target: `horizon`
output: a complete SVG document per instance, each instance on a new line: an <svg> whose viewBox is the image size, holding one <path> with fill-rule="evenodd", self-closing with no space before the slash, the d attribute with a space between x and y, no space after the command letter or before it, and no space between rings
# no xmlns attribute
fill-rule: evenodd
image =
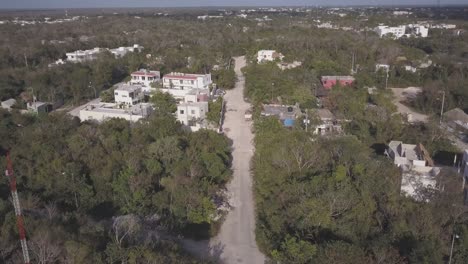
<svg viewBox="0 0 468 264"><path fill-rule="evenodd" d="M396 8L401 7L431 7L468 6L468 4L463 0L438 1L436 0L414 0L410 1L398 0L353 0L344 5L342 1L334 0L327 1L321 0L313 1L293 0L286 4L280 0L261 0L257 2L246 0L229 0L224 3L219 3L219 1L207 0L201 0L197 1L191 0L181 0L177 1L163 0L154 1L144 0L136 0L132 1L122 0L104 0L97 3L91 0L85 0L79 1L71 0L67 1L49 0L44 0L40 2L32 0L16 0L18 1L0 4L0 10L32 10L75 9L94 9L98 8L102 9L117 8L119 9L124 8L235 8L250 7L248 8L261 7L392 7Z"/></svg>

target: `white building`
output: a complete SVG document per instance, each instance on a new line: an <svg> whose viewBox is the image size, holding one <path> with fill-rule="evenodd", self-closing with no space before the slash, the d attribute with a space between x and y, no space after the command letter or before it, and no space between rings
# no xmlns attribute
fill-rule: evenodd
<svg viewBox="0 0 468 264"><path fill-rule="evenodd" d="M428 38L429 28L422 25L416 24L409 24L407 27L410 33L405 35L409 37L411 36L420 37L426 38L427 36Z"/></svg>
<svg viewBox="0 0 468 264"><path fill-rule="evenodd" d="M382 25L375 28L375 31L381 38L389 34L391 34L395 37L393 38L400 38L405 35L406 27L406 26L391 27Z"/></svg>
<svg viewBox="0 0 468 264"><path fill-rule="evenodd" d="M181 122L184 125L190 128L191 131L197 131L202 128L206 127L206 115L208 112L208 102L185 102L177 105L177 120Z"/></svg>
<svg viewBox="0 0 468 264"><path fill-rule="evenodd" d="M192 89L209 89L212 82L211 78L211 74L191 74L175 72L171 73L163 76L163 88L171 90L175 90L188 91Z"/></svg>
<svg viewBox="0 0 468 264"><path fill-rule="evenodd" d="M139 69L141 70L131 73L131 78L130 83L133 84L140 84L147 87L151 87L151 84L160 81L160 72L158 71L152 71L144 69Z"/></svg>
<svg viewBox="0 0 468 264"><path fill-rule="evenodd" d="M406 11L394 11L393 14L396 15L402 16L403 15L408 15L412 14L412 12Z"/></svg>
<svg viewBox="0 0 468 264"><path fill-rule="evenodd" d="M67 61L74 62L74 63L78 62L82 62L94 60L99 56L97 55L106 49L98 48L93 48L95 49L87 50L80 50L68 53L66 53L67 59Z"/></svg>
<svg viewBox="0 0 468 264"><path fill-rule="evenodd" d="M337 133L341 133L342 129L341 125L331 111L327 109L318 109L317 108L316 113L317 116L320 121L321 122L314 127L313 128L314 134L321 135L327 135Z"/></svg>
<svg viewBox="0 0 468 264"><path fill-rule="evenodd" d="M410 65L405 65L404 68L405 70L413 73L415 73L419 70L417 68Z"/></svg>
<svg viewBox="0 0 468 264"><path fill-rule="evenodd" d="M13 106L14 105L16 104L16 100L12 98L1 102L1 108L8 110L11 110Z"/></svg>
<svg viewBox="0 0 468 264"><path fill-rule="evenodd" d="M109 51L117 58L119 58L125 56L127 53L132 52L140 52L145 48L137 44L132 45L134 46L126 47L121 47L114 49L110 49Z"/></svg>
<svg viewBox="0 0 468 264"><path fill-rule="evenodd" d="M259 63L271 61L276 61L274 60L279 59L281 62L284 57L281 53L279 53L274 50L259 50L257 54L257 62Z"/></svg>
<svg viewBox="0 0 468 264"><path fill-rule="evenodd" d="M145 103L136 104L126 108L119 108L119 104L109 103L100 103L88 105L80 111L79 116L81 121L83 122L87 120L94 120L100 122L102 122L112 118L121 118L133 122L137 121L148 116L153 110L151 104Z"/></svg>
<svg viewBox="0 0 468 264"><path fill-rule="evenodd" d="M436 176L440 173L440 168L434 166L433 162L427 151L422 144L415 145L409 144L405 144L400 141L391 141L386 152L388 156L394 160L394 164L398 166L402 170L401 193L417 200L422 200L423 198L420 192L424 190L436 190L437 182Z"/></svg>
<svg viewBox="0 0 468 264"><path fill-rule="evenodd" d="M377 68L374 70L378 71L382 69L382 70L387 71L390 69L390 65L386 64L376 64L375 68Z"/></svg>
<svg viewBox="0 0 468 264"><path fill-rule="evenodd" d="M142 101L144 97L144 96L141 85L137 85L121 84L119 87L114 90L114 94L115 102L118 104L124 104L130 106L134 105Z"/></svg>

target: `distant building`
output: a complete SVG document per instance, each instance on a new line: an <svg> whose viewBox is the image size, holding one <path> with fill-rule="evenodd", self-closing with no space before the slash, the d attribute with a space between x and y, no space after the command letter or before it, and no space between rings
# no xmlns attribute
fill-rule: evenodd
<svg viewBox="0 0 468 264"><path fill-rule="evenodd" d="M114 94L115 102L118 104L124 104L129 106L134 105L142 101L144 97L143 91L141 86L137 85L121 84L123 85L117 86L119 87L114 90Z"/></svg>
<svg viewBox="0 0 468 264"><path fill-rule="evenodd" d="M355 80L355 78L351 76L322 76L321 81L324 88L329 89L338 84L339 84L342 86L349 86L353 84Z"/></svg>
<svg viewBox="0 0 468 264"><path fill-rule="evenodd" d="M209 89L212 82L211 78L211 74L191 74L183 73L173 72L163 76L163 88L167 90L177 90L182 91L181 94L183 98L187 92L193 89ZM165 91L168 92L170 91Z"/></svg>
<svg viewBox="0 0 468 264"><path fill-rule="evenodd" d="M268 105L263 105L263 111L261 112L261 116L265 116L266 117L270 116L274 116L278 118L282 123L285 127L293 127L297 118L301 116L302 116L302 114L298 104L294 105L286 105L266 104Z"/></svg>
<svg viewBox="0 0 468 264"><path fill-rule="evenodd" d="M314 130L314 134L321 135L326 135L340 133L342 132L342 128L335 116L330 110L326 109L317 109L315 113L321 122L313 128Z"/></svg>
<svg viewBox="0 0 468 264"><path fill-rule="evenodd" d="M400 141L391 141L386 152L389 157L393 159L395 165L396 165L402 170L401 193L417 200L423 200L419 192L423 190L436 190L437 184L437 176L440 172L440 168L434 166L434 164L428 152L422 144L415 145L409 144L405 144Z"/></svg>
<svg viewBox="0 0 468 264"><path fill-rule="evenodd" d="M396 38L400 38L404 35L406 30L406 26L391 27L382 25L375 28L375 31L381 38L388 35L393 35L395 39Z"/></svg>
<svg viewBox="0 0 468 264"><path fill-rule="evenodd" d="M209 111L208 106L208 102L185 102L177 105L177 120L181 122L184 125L190 128L191 131L197 131L202 128L206 127L205 122L206 124L206 115Z"/></svg>
<svg viewBox="0 0 468 264"><path fill-rule="evenodd" d="M415 73L419 70L417 68L410 65L405 65L404 68L405 70L413 73Z"/></svg>
<svg viewBox="0 0 468 264"><path fill-rule="evenodd" d="M93 48L95 49L87 50L80 50L72 52L66 53L67 59L67 61L75 63L80 62L91 61L97 59L99 53L103 52L106 49L98 48Z"/></svg>
<svg viewBox="0 0 468 264"><path fill-rule="evenodd" d="M376 71L383 70L388 71L390 69L390 65L386 64L376 64L375 68L377 69L375 69Z"/></svg>
<svg viewBox="0 0 468 264"><path fill-rule="evenodd" d="M108 50L117 58L123 57L124 56L128 53L133 52L140 52L145 48L137 44L132 45L134 46L126 47L121 47L114 49L113 49Z"/></svg>
<svg viewBox="0 0 468 264"><path fill-rule="evenodd" d="M131 73L131 78L130 83L133 84L139 84L143 85L147 87L151 87L151 84L160 81L160 72L158 71L152 71L144 69L139 69L141 70Z"/></svg>
<svg viewBox="0 0 468 264"><path fill-rule="evenodd" d="M274 50L259 50L257 54L257 62L260 63L266 62L270 62L274 61L278 59L279 59L281 62L284 57L281 53L279 53Z"/></svg>
<svg viewBox="0 0 468 264"><path fill-rule="evenodd" d="M393 14L396 15L400 16L404 15L408 15L412 14L412 12L406 11L394 11Z"/></svg>
<svg viewBox="0 0 468 264"><path fill-rule="evenodd" d="M112 118L121 118L129 121L134 122L146 117L152 113L153 109L150 103L141 103L127 107L120 108L119 104L111 103L98 103L94 104L88 105L79 112L80 119L82 122L88 120L94 120L98 122L102 122Z"/></svg>
<svg viewBox="0 0 468 264"><path fill-rule="evenodd" d="M11 98L11 99L6 100L1 102L1 108L8 110L11 110L14 105L16 104L16 100Z"/></svg>

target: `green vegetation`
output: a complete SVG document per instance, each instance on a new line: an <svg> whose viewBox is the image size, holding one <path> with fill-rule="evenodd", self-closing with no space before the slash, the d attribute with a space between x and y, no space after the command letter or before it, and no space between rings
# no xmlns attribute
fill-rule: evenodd
<svg viewBox="0 0 468 264"><path fill-rule="evenodd" d="M220 96L216 101L209 101L209 111L207 114L207 120L211 122L213 124L218 125L221 117L221 112L222 108L223 100Z"/></svg>
<svg viewBox="0 0 468 264"><path fill-rule="evenodd" d="M12 158L18 181L18 188L23 206L33 262L39 261L41 250L51 250L49 264L74 260L80 263L82 259L99 263L141 263L146 261L161 263L195 263L182 254L179 248L172 242L164 240L164 232L184 233L189 226L204 238L213 234L214 218L218 215L216 202L223 198L219 191L230 178L230 148L228 139L212 131L202 130L193 134L184 132L173 116L163 112L157 112L144 121L132 125L125 120L113 119L99 125L94 123L81 123L62 114L51 114L47 116L35 117L0 111L1 119L0 136L0 151L12 148ZM6 177L0 177L0 223L1 229L0 250L3 261L8 261L19 252L13 206L8 200L8 186ZM0 167L6 166L3 158ZM162 235L160 239L152 237Z"/></svg>
<svg viewBox="0 0 468 264"><path fill-rule="evenodd" d="M232 69L219 69L221 70L216 70L212 72L212 77L213 81L217 84L219 88L228 90L234 88L236 80L236 76L234 70Z"/></svg>

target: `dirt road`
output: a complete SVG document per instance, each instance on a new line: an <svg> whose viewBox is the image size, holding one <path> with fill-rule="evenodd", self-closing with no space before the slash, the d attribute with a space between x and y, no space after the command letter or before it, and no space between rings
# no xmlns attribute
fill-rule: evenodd
<svg viewBox="0 0 468 264"><path fill-rule="evenodd" d="M237 57L235 60L235 71L238 80L234 89L228 91L224 97L227 103L224 127L227 136L233 140L233 179L228 185L228 189L230 196L230 203L233 208L227 216L222 226L219 234L209 243L213 247L222 248L220 259L224 264L239 263L251 264L264 263L265 256L260 252L257 247L254 233L255 227L255 215L251 175L250 170L250 161L253 155L253 135L251 131L250 122L244 121L244 111L250 108L250 104L246 103L243 95L245 84L245 80L241 70L246 64L245 57Z"/></svg>

